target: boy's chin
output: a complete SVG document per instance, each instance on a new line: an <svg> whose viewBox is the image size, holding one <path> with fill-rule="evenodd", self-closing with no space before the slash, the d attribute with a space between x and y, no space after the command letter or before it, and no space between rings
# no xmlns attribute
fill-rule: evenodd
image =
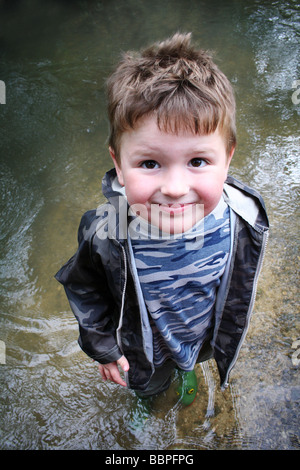
<svg viewBox="0 0 300 470"><path fill-rule="evenodd" d="M167 216L162 215L159 219L152 217L150 222L152 226L157 227L163 234L168 235L176 235L183 234L187 232L193 228L199 221L203 219L203 209L199 212L191 211L191 213L187 214L176 215L176 216L171 215Z"/></svg>
<svg viewBox="0 0 300 470"><path fill-rule="evenodd" d="M151 232L153 238L157 238L158 233L165 238L166 237L185 233L192 229L196 224L204 218L204 204L192 204L167 206L159 205L151 205L151 208L139 204L135 204L130 207L131 214L137 216L141 219L145 220L151 227ZM150 230L146 229L148 233Z"/></svg>

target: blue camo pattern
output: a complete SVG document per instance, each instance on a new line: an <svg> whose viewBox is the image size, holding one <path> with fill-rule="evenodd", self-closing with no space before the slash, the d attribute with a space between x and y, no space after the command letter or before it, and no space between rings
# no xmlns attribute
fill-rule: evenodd
<svg viewBox="0 0 300 470"><path fill-rule="evenodd" d="M222 198L217 207L199 223L193 239L189 237L188 242L184 237L164 240L156 240L134 239L132 243L139 280L149 314L153 332L153 342L154 364L157 368L162 365L166 359L170 358L175 361L180 368L186 370L192 370L197 360L200 348L211 332L213 325L214 306L217 288L220 283L220 278L224 272L230 249L230 233L229 208Z"/></svg>

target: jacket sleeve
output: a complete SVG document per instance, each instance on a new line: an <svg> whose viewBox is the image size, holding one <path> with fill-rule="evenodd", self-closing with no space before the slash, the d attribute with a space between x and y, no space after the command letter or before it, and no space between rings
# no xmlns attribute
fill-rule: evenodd
<svg viewBox="0 0 300 470"><path fill-rule="evenodd" d="M91 228L95 219L95 211L89 211L83 217L81 221L78 233L78 249L74 256L59 270L55 277L64 287L71 308L79 324L79 337L78 341L80 346L85 353L93 359L104 364L118 360L122 355L116 343L116 321L114 317L116 306L108 284L102 264L100 255L97 255L96 264L92 245L93 244L94 232Z"/></svg>

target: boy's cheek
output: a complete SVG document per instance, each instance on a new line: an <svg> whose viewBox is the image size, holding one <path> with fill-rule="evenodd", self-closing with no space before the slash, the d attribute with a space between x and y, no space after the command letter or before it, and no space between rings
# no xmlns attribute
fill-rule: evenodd
<svg viewBox="0 0 300 470"><path fill-rule="evenodd" d="M138 178L126 178L128 179L124 180L125 184L125 190L129 205L142 204L147 204L149 197L149 185L146 184L148 183L144 183Z"/></svg>

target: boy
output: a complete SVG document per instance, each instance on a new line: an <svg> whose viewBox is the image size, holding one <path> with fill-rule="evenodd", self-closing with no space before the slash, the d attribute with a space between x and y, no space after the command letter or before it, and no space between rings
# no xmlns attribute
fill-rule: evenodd
<svg viewBox="0 0 300 470"><path fill-rule="evenodd" d="M219 370L221 386L225 387L246 333L254 302L256 287L268 234L268 221L263 202L259 194L227 175L236 144L235 117L235 101L230 83L206 53L191 46L191 34L175 34L173 37L138 54L126 54L108 81L108 109L111 128L109 150L115 166L103 179L103 192L109 201L105 205L84 215L79 228L79 250L55 276L64 286L72 309L79 323L79 344L88 355L98 362L102 378L134 389L139 396L148 397L163 391L169 386L172 372L176 367L188 373L194 369L195 363L214 357ZM119 367L124 371L125 381L120 374Z"/></svg>

